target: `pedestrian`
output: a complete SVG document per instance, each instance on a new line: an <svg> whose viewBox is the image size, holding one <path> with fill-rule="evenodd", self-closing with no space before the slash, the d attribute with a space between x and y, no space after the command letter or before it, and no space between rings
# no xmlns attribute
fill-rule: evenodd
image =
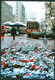
<svg viewBox="0 0 55 80"><path fill-rule="evenodd" d="M13 40L15 40L16 31L15 27L12 27L11 32L12 37L13 35Z"/></svg>
<svg viewBox="0 0 55 80"><path fill-rule="evenodd" d="M4 40L5 34L5 30L4 26L1 26L1 34L2 40Z"/></svg>
<svg viewBox="0 0 55 80"><path fill-rule="evenodd" d="M48 43L46 38L43 38L43 41L44 47L48 47L47 46Z"/></svg>

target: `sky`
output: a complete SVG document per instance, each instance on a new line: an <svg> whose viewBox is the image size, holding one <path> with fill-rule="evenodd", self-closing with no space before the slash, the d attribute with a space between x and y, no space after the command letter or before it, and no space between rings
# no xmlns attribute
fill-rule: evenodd
<svg viewBox="0 0 55 80"><path fill-rule="evenodd" d="M27 15L27 19L29 16L30 12L35 12L36 14L37 21L41 21L41 19L45 19L45 7L44 3L46 2L34 1L21 1L25 8L25 11ZM13 12L15 15L15 1L5 1L13 7Z"/></svg>

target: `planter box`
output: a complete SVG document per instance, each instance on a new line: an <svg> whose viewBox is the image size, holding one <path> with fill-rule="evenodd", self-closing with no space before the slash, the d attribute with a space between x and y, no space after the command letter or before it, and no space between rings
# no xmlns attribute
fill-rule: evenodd
<svg viewBox="0 0 55 80"><path fill-rule="evenodd" d="M54 36L52 35L46 35L47 38L54 38Z"/></svg>
<svg viewBox="0 0 55 80"><path fill-rule="evenodd" d="M37 31L31 33L31 35L32 38L40 38L38 37L44 38L45 32L35 32ZM53 32L46 32L46 37L49 38L54 38L54 36L55 36Z"/></svg>

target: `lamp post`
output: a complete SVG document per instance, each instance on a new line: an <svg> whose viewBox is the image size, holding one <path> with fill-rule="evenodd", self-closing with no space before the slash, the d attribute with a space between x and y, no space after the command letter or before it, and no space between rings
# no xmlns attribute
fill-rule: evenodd
<svg viewBox="0 0 55 80"><path fill-rule="evenodd" d="M50 4L50 15L52 18L52 12L51 1Z"/></svg>

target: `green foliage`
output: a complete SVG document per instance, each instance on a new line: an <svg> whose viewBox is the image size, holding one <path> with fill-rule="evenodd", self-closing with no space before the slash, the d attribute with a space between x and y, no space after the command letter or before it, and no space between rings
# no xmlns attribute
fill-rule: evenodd
<svg viewBox="0 0 55 80"><path fill-rule="evenodd" d="M40 32L34 31L32 32L31 33L31 34L38 35L44 35L45 34L45 30L44 32Z"/></svg>
<svg viewBox="0 0 55 80"><path fill-rule="evenodd" d="M53 35L55 34L51 31L49 32L47 32L46 35Z"/></svg>
<svg viewBox="0 0 55 80"><path fill-rule="evenodd" d="M30 35L45 35L45 31L41 32L34 31L30 33L32 34ZM50 35L54 36L54 33L51 31L47 32L46 33L47 37L49 35L52 36Z"/></svg>

